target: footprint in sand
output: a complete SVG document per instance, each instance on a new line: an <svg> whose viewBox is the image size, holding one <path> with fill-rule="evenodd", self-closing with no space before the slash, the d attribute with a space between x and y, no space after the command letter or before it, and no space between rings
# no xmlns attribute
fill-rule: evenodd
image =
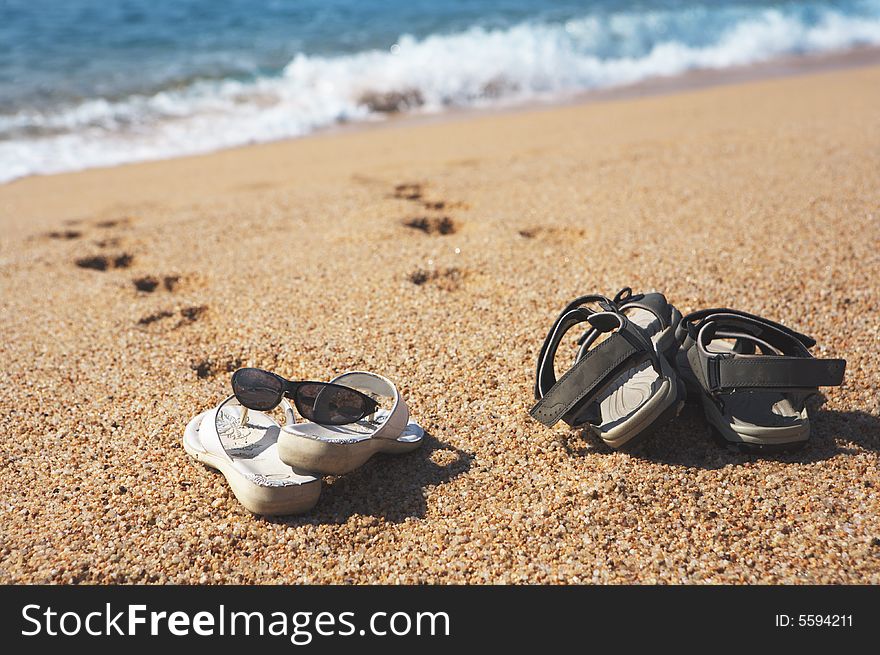
<svg viewBox="0 0 880 655"><path fill-rule="evenodd" d="M158 289L163 289L169 292L173 292L177 288L181 281L181 276L177 275L167 275L165 276L145 276L133 279L132 281L137 291L148 293L152 293Z"/></svg>
<svg viewBox="0 0 880 655"><path fill-rule="evenodd" d="M421 216L404 221L404 226L432 235L447 235L456 233L458 229L457 223L453 219L448 216L439 216L435 217L425 216Z"/></svg>
<svg viewBox="0 0 880 655"><path fill-rule="evenodd" d="M465 203L425 198L425 185L417 182L398 183L394 188L392 197L417 203L430 212L439 212L457 207L466 208ZM435 215L428 214L414 217L403 221L403 226L431 235L438 235L442 236L456 233L460 228L460 223L447 214Z"/></svg>
<svg viewBox="0 0 880 655"><path fill-rule="evenodd" d="M111 256L100 255L84 257L74 260L77 267L100 271L106 271L110 269L124 269L130 267L134 259L133 255L126 253L122 253Z"/></svg>
<svg viewBox="0 0 880 655"><path fill-rule="evenodd" d="M180 314L183 318L184 323L188 322L190 323L197 320L207 311L208 307L205 304L200 306L192 306L181 309Z"/></svg>
<svg viewBox="0 0 880 655"><path fill-rule="evenodd" d="M68 229L68 230L53 231L46 234L47 237L51 239L64 240L70 240L79 239L82 235L82 231Z"/></svg>
<svg viewBox="0 0 880 655"><path fill-rule="evenodd" d="M566 228L554 226L534 226L518 230L518 235L525 239L536 239L554 242L566 242L584 238L586 235L586 230L579 228Z"/></svg>
<svg viewBox="0 0 880 655"><path fill-rule="evenodd" d="M127 252L122 252L114 255L97 255L81 257L75 260L76 266L90 270L105 271L112 269L125 269L130 267L134 260L134 255ZM73 240L84 236L84 231L69 229L48 233L49 238ZM119 219L97 221L92 223L95 228L108 229L129 224L132 220L128 217ZM100 248L117 248L121 243L121 239L115 236L96 240L95 245ZM82 225L82 220L66 221L70 224Z"/></svg>
<svg viewBox="0 0 880 655"><path fill-rule="evenodd" d="M129 217L125 217L121 218L97 221L94 224L95 227L102 229L108 229L112 228L125 226L129 225L133 220Z"/></svg>
<svg viewBox="0 0 880 655"><path fill-rule="evenodd" d="M191 362L191 369L195 371L198 378L203 379L211 378L222 373L231 373L241 367L242 359L239 357L230 356L224 359L208 357Z"/></svg>
<svg viewBox="0 0 880 655"><path fill-rule="evenodd" d="M173 330L180 328L193 323L200 319L209 309L206 305L184 307L178 310L163 310L144 316L137 321L137 325L144 327L152 326L157 324L166 325L171 323L167 320L177 317L177 321L169 328Z"/></svg>
<svg viewBox="0 0 880 655"><path fill-rule="evenodd" d="M176 313L167 309L144 316L138 320L138 325L147 326L167 318L173 317Z"/></svg>
<svg viewBox="0 0 880 655"><path fill-rule="evenodd" d="M421 183L399 183L394 188L393 195L395 198L409 200L421 200L423 193L423 187Z"/></svg>
<svg viewBox="0 0 880 655"><path fill-rule="evenodd" d="M48 238L59 240L73 240L78 239L84 236L84 231L81 229L75 229L71 228L50 231L44 235ZM131 223L131 217L119 218L121 219L104 220L92 222L92 226L101 229L108 229L127 225ZM100 247L104 247L112 245L118 245L120 239L116 238L111 238L98 241L95 243ZM86 222L81 219L68 219L63 221L64 225L71 226L81 226Z"/></svg>
<svg viewBox="0 0 880 655"><path fill-rule="evenodd" d="M468 209L468 204L462 201L432 200L425 200L421 203L427 210L462 209Z"/></svg>
<svg viewBox="0 0 880 655"><path fill-rule="evenodd" d="M123 241L118 237L111 237L109 238L96 240L94 243L100 248L114 248L119 246Z"/></svg>
<svg viewBox="0 0 880 655"><path fill-rule="evenodd" d="M406 200L417 203L428 210L439 211L446 209L458 208L467 209L467 204L460 201L450 201L442 199L430 199L425 197L426 193L426 184L417 182L398 183L394 188L392 196L398 199Z"/></svg>
<svg viewBox="0 0 880 655"><path fill-rule="evenodd" d="M431 286L444 291L454 291L459 289L467 273L456 267L442 269L419 269L409 274L408 278L410 282L417 286Z"/></svg>

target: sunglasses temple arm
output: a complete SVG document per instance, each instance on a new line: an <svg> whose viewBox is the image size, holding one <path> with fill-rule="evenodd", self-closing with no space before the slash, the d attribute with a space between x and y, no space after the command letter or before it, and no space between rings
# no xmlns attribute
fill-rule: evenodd
<svg viewBox="0 0 880 655"><path fill-rule="evenodd" d="M246 426L248 418L248 408L241 404L241 412L240 427Z"/></svg>
<svg viewBox="0 0 880 655"><path fill-rule="evenodd" d="M375 422L376 418L376 414L379 408L379 403L375 400L371 398L372 403L372 407L370 412L366 419L369 422Z"/></svg>
<svg viewBox="0 0 880 655"><path fill-rule="evenodd" d="M299 387L297 383L285 380L285 385L282 396L292 401L287 409L285 410L285 414L287 425L293 425L297 423L296 413L293 408L296 406L296 392Z"/></svg>

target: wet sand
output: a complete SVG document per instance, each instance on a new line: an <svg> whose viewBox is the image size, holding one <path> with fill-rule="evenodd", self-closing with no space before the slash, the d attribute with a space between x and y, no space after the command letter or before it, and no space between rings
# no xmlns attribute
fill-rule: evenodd
<svg viewBox="0 0 880 655"><path fill-rule="evenodd" d="M330 134L195 157L17 181L0 187L3 385L0 389L0 582L330 582L451 583L728 582L795 583L880 582L880 472L880 326L880 67L869 67L645 97ZM625 284L637 291L660 289L682 310L727 305L774 318L818 339L817 355L848 358L847 382L815 403L812 440L800 453L764 458L741 454L709 440L696 404L634 454L616 453L580 431L544 428L529 418L535 358L550 322L569 298L592 291L612 294ZM396 380L429 436L423 450L400 457L378 456L352 475L326 481L317 508L306 516L269 519L252 516L236 502L223 476L188 458L180 442L186 421L228 394L230 370L243 365L267 367L291 378L325 379L349 369L370 369Z"/></svg>

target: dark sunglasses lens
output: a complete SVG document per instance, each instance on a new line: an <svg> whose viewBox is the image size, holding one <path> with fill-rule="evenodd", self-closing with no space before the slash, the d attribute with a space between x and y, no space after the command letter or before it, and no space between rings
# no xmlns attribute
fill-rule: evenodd
<svg viewBox="0 0 880 655"><path fill-rule="evenodd" d="M296 399L299 411L307 420L326 425L341 425L356 422L365 416L372 410L371 403L360 394L343 386L327 384L310 383L299 386Z"/></svg>
<svg viewBox="0 0 880 655"><path fill-rule="evenodd" d="M262 411L271 410L279 404L283 396L284 384L280 378L266 371L259 369L248 368L238 370L233 374L232 381L233 391L236 397L242 405L250 409Z"/></svg>

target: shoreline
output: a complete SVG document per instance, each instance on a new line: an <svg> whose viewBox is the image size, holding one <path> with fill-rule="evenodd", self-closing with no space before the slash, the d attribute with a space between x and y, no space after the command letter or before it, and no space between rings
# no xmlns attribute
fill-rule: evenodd
<svg viewBox="0 0 880 655"><path fill-rule="evenodd" d="M579 92L570 96L545 100L532 100L507 106L476 108L458 108L435 114L407 114L393 115L383 121L355 123L328 127L311 134L284 140L302 139L329 133L345 133L389 127L438 123L447 120L466 120L473 117L512 114L584 105L600 102L609 102L683 93L716 87L750 83L860 68L880 66L880 47L867 46L840 52L787 56L743 66L734 66L722 69L697 69L673 76L653 77L633 84Z"/></svg>
<svg viewBox="0 0 880 655"><path fill-rule="evenodd" d="M108 166L93 166L48 174L34 173L0 183L0 189L27 179L61 176L96 170L105 170L136 165L208 156L218 153L334 135L465 120L484 116L505 115L589 104L680 93L714 87L880 65L880 47L867 46L839 52L787 56L743 66L737 66L721 69L699 69L668 77L653 77L633 84L586 91L544 100L537 99L485 107L463 107L435 113L411 113L389 114L383 119L361 121L331 125L303 135L218 148L198 153L130 161Z"/></svg>

